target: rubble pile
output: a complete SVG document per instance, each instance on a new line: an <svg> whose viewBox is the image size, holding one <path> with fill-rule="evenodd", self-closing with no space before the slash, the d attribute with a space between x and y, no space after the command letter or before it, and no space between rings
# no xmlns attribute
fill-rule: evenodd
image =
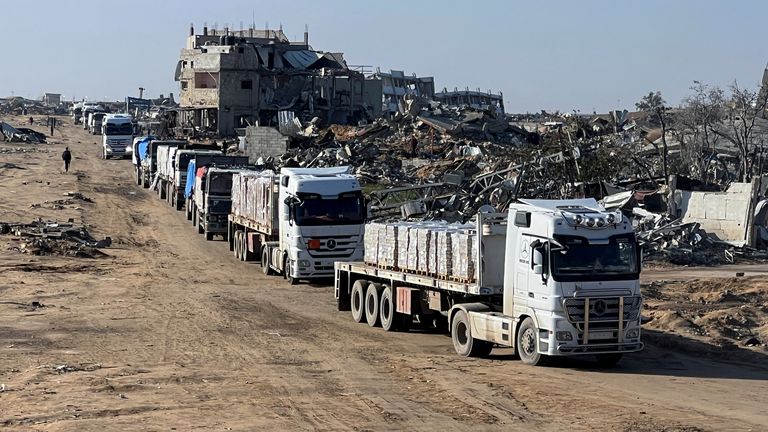
<svg viewBox="0 0 768 432"><path fill-rule="evenodd" d="M8 124L9 123L0 122L0 135L4 141L13 142L38 143L46 143L46 135L28 128L16 128Z"/></svg>
<svg viewBox="0 0 768 432"><path fill-rule="evenodd" d="M46 106L41 100L33 100L20 97L10 97L8 98L0 99L0 114L21 115L45 115L64 114L67 112L63 108Z"/></svg>
<svg viewBox="0 0 768 432"><path fill-rule="evenodd" d="M98 249L111 246L111 238L107 237L103 240L96 240L88 232L84 226L77 227L72 223L61 223L39 220L27 224L21 223L10 223L0 222L0 234L13 236L14 240L8 248L24 254L37 255L50 255L87 258L99 258L108 256Z"/></svg>

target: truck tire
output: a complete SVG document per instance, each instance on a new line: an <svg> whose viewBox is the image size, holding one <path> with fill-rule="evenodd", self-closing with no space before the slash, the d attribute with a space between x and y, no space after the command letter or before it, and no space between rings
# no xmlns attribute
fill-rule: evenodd
<svg viewBox="0 0 768 432"><path fill-rule="evenodd" d="M192 215L191 219L193 228L194 227L196 227L198 223L198 219L197 210L196 206L193 206L192 210L191 208Z"/></svg>
<svg viewBox="0 0 768 432"><path fill-rule="evenodd" d="M215 234L207 231L205 233L205 239L208 241L212 241Z"/></svg>
<svg viewBox="0 0 768 432"><path fill-rule="evenodd" d="M365 292L367 288L368 282L363 280L358 280L354 282L350 295L350 307L352 314L353 320L358 323L362 323L365 319Z"/></svg>
<svg viewBox="0 0 768 432"><path fill-rule="evenodd" d="M142 180L141 173L139 168L136 168L135 173L136 171L136 185L140 185L142 184Z"/></svg>
<svg viewBox="0 0 768 432"><path fill-rule="evenodd" d="M292 263L286 254L284 258L284 266L283 264L284 277L290 285L297 285L299 281L291 275L292 273Z"/></svg>
<svg viewBox="0 0 768 432"><path fill-rule="evenodd" d="M244 262L247 261L246 249L247 245L245 239L246 232L243 229L240 233L239 240L239 259Z"/></svg>
<svg viewBox="0 0 768 432"><path fill-rule="evenodd" d="M262 270L265 275L273 275L276 273L270 268L269 257L269 249L264 245L261 249L261 264Z"/></svg>
<svg viewBox="0 0 768 432"><path fill-rule="evenodd" d="M375 327L380 326L380 319L379 315L381 294L383 289L381 285L377 283L370 283L367 288L365 295L365 312L367 324L371 327Z"/></svg>
<svg viewBox="0 0 768 432"><path fill-rule="evenodd" d="M186 201L185 206L185 215L187 220L190 221L192 220L192 209L190 204L189 201Z"/></svg>
<svg viewBox="0 0 768 432"><path fill-rule="evenodd" d="M240 249L241 245L240 240L240 236L242 235L242 231L237 229L234 233L234 250L233 248L234 256L238 259L240 259Z"/></svg>
<svg viewBox="0 0 768 432"><path fill-rule="evenodd" d="M199 234L203 234L205 232L204 225L198 221L198 232Z"/></svg>
<svg viewBox="0 0 768 432"><path fill-rule="evenodd" d="M529 317L526 317L518 330L516 341L516 351L522 362L528 365L534 366L543 364L545 356L541 355L538 351L537 347L538 331L534 324L533 320Z"/></svg>
<svg viewBox="0 0 768 432"><path fill-rule="evenodd" d="M247 231L243 231L241 238L241 252L243 257L243 261L253 261L254 257L252 252L248 248L248 238Z"/></svg>
<svg viewBox="0 0 768 432"><path fill-rule="evenodd" d="M608 354L601 354L595 355L597 362L598 367L608 368L613 367L622 359L623 353L610 353Z"/></svg>
<svg viewBox="0 0 768 432"><path fill-rule="evenodd" d="M388 285L383 285L383 289L381 293L379 305L379 318L382 328L386 331L398 331L402 326L403 317L402 314L396 312L396 307L392 288Z"/></svg>
<svg viewBox="0 0 768 432"><path fill-rule="evenodd" d="M460 355L466 357L483 357L489 355L493 347L492 343L474 338L471 333L471 328L468 316L463 310L459 310L455 315L451 324L451 336L456 352Z"/></svg>
<svg viewBox="0 0 768 432"><path fill-rule="evenodd" d="M177 211L181 211L183 209L184 205L184 201L178 198L177 194L174 191L175 206Z"/></svg>

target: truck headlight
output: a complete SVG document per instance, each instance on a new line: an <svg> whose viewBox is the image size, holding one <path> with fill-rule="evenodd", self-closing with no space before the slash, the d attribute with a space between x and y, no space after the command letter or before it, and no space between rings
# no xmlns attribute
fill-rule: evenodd
<svg viewBox="0 0 768 432"><path fill-rule="evenodd" d="M569 341L573 340L573 338L571 332L567 331L557 331L556 334L556 339L559 341Z"/></svg>
<svg viewBox="0 0 768 432"><path fill-rule="evenodd" d="M629 339L635 339L639 337L640 333L640 329L636 328L632 329L631 329L626 332L626 338Z"/></svg>
<svg viewBox="0 0 768 432"><path fill-rule="evenodd" d="M307 260L299 260L298 263L299 267L303 267L305 268L310 267L310 262Z"/></svg>

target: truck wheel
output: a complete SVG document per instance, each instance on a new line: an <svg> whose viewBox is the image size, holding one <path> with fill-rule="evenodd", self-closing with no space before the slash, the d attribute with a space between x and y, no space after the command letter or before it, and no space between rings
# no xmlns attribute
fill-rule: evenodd
<svg viewBox="0 0 768 432"><path fill-rule="evenodd" d="M207 241L212 241L215 234L207 231L205 233L205 237Z"/></svg>
<svg viewBox="0 0 768 432"><path fill-rule="evenodd" d="M365 314L368 325L372 327L376 327L380 325L379 311L380 307L380 301L382 290L381 284L375 283L370 283L367 288L365 295Z"/></svg>
<svg viewBox="0 0 768 432"><path fill-rule="evenodd" d="M384 285L381 294L379 305L379 317L382 328L386 331L397 331L400 329L403 319L402 314L396 312L396 308L394 302L393 289L388 285Z"/></svg>
<svg viewBox="0 0 768 432"><path fill-rule="evenodd" d="M471 333L471 328L468 316L464 311L460 310L455 315L451 324L451 335L455 350L460 355L466 357L483 357L489 355L493 347L492 343L474 338Z"/></svg>
<svg viewBox="0 0 768 432"><path fill-rule="evenodd" d="M234 234L234 256L238 259L240 259L240 246L241 248L240 239L241 234L242 236L242 231L240 230L236 230Z"/></svg>
<svg viewBox="0 0 768 432"><path fill-rule="evenodd" d="M198 221L198 232L199 234L203 234L205 232L204 225Z"/></svg>
<svg viewBox="0 0 768 432"><path fill-rule="evenodd" d="M517 345L516 350L521 360L525 364L535 366L543 363L544 357L539 353L537 348L538 330L535 326L532 319L528 317L524 319L518 331L517 338Z"/></svg>
<svg viewBox="0 0 768 432"><path fill-rule="evenodd" d="M137 167L136 172L136 183L137 185L141 185L142 183L141 174L139 169Z"/></svg>
<svg viewBox="0 0 768 432"><path fill-rule="evenodd" d="M607 368L615 366L622 358L623 354L621 353L611 353L607 354L601 354L595 355L597 362L599 367Z"/></svg>
<svg viewBox="0 0 768 432"><path fill-rule="evenodd" d="M354 321L361 324L365 319L365 310L364 306L365 292L368 284L367 281L362 280L358 280L354 282L350 295L350 307Z"/></svg>
<svg viewBox="0 0 768 432"><path fill-rule="evenodd" d="M246 233L243 229L240 234L239 241L239 257L241 261L247 261L247 244L245 238Z"/></svg>
<svg viewBox="0 0 768 432"><path fill-rule="evenodd" d="M253 260L253 253L249 251L248 246L248 238L247 231L243 231L243 233L241 239L241 244L242 250L243 260L247 262Z"/></svg>
<svg viewBox="0 0 768 432"><path fill-rule="evenodd" d="M184 203L183 201L178 198L176 193L174 193L175 206L177 211L181 211L183 209Z"/></svg>
<svg viewBox="0 0 768 432"><path fill-rule="evenodd" d="M191 219L192 221L192 226L195 227L196 227L198 223L198 219L197 210L196 206L191 209L192 215Z"/></svg>
<svg viewBox="0 0 768 432"><path fill-rule="evenodd" d="M292 263L290 259L289 259L287 255L284 259L283 272L284 270L284 276L290 285L297 285L298 283L298 279L294 278L292 275Z"/></svg>
<svg viewBox="0 0 768 432"><path fill-rule="evenodd" d="M262 270L265 275L274 275L274 271L270 268L269 261L269 251L268 249L266 246L262 247L261 258L261 264Z"/></svg>
<svg viewBox="0 0 768 432"><path fill-rule="evenodd" d="M188 201L185 204L185 215L187 220L190 221L192 220L192 210L190 205Z"/></svg>

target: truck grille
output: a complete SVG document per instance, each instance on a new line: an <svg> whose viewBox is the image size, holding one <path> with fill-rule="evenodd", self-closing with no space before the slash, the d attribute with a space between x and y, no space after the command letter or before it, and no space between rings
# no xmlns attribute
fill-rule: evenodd
<svg viewBox="0 0 768 432"><path fill-rule="evenodd" d="M310 255L315 258L344 258L352 255L359 241L357 236L344 236L322 237L313 236L313 239L320 240L320 249L313 249L308 251Z"/></svg>
<svg viewBox="0 0 768 432"><path fill-rule="evenodd" d="M598 331L617 331L626 328L629 322L636 321L639 317L642 301L640 296L623 297L623 308L621 302L622 297L568 298L564 300L564 306L569 322L575 326L581 335L587 326L589 332ZM588 320L585 320L585 309L589 308ZM623 309L622 323L619 318L620 309Z"/></svg>

